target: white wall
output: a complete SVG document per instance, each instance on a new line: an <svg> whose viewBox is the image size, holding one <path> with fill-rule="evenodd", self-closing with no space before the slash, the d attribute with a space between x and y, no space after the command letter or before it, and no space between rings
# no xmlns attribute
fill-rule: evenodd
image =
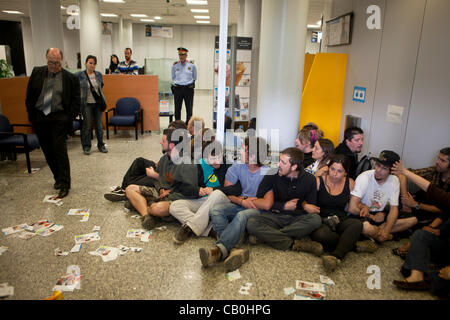
<svg viewBox="0 0 450 320"><path fill-rule="evenodd" d="M362 154L370 152L376 156L382 149L391 149L400 154L407 166L416 168L432 165L439 149L450 146L450 111L449 102L450 64L448 60L450 49L450 38L442 34L443 30L450 30L450 23L446 15L450 10L450 2L446 0L334 0L332 8L332 18L349 12L354 11L354 26L351 46L327 47L327 52L340 52L349 54L344 95L343 116L341 120L341 139L343 135L345 115L350 114L362 117L362 128L365 132L365 141ZM366 12L367 6L376 4L381 8L382 30L369 30L366 25L366 21L369 16ZM387 122L386 115L388 104L404 107L401 123ZM352 101L353 86L367 87L365 104Z"/></svg>
<svg viewBox="0 0 450 320"><path fill-rule="evenodd" d="M63 28L63 39L64 47L63 52L64 58L64 62L67 62L68 68L73 69L77 69L77 53L80 52L80 33L78 29L69 30L64 23ZM81 56L81 64L83 70L84 68L84 62L86 57Z"/></svg>

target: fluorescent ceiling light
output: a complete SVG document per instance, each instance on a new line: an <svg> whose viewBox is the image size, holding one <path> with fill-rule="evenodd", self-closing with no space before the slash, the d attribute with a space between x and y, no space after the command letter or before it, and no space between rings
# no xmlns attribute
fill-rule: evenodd
<svg viewBox="0 0 450 320"><path fill-rule="evenodd" d="M23 14L23 13L19 11L9 10L3 10L3 12L10 14Z"/></svg>
<svg viewBox="0 0 450 320"><path fill-rule="evenodd" d="M154 19L156 20L160 20L163 19L159 16L155 16Z"/></svg>
<svg viewBox="0 0 450 320"><path fill-rule="evenodd" d="M117 17L117 14L107 13L100 13L101 16L106 17Z"/></svg>
<svg viewBox="0 0 450 320"><path fill-rule="evenodd" d="M103 2L119 3L123 3L126 1L122 0L103 0Z"/></svg>
<svg viewBox="0 0 450 320"><path fill-rule="evenodd" d="M148 17L146 14L130 14L130 16L135 17L141 18Z"/></svg>
<svg viewBox="0 0 450 320"><path fill-rule="evenodd" d="M156 20L152 19L140 19L140 21L145 22L153 22Z"/></svg>
<svg viewBox="0 0 450 320"><path fill-rule="evenodd" d="M321 27L320 23L319 25L313 25L309 24L308 23L307 28L320 28Z"/></svg>
<svg viewBox="0 0 450 320"><path fill-rule="evenodd" d="M197 20L196 23L203 24L208 24L211 22L208 20Z"/></svg>
<svg viewBox="0 0 450 320"><path fill-rule="evenodd" d="M189 10L193 13L209 13L209 9L191 9Z"/></svg>
<svg viewBox="0 0 450 320"><path fill-rule="evenodd" d="M210 16L194 16L195 19L210 19Z"/></svg>
<svg viewBox="0 0 450 320"><path fill-rule="evenodd" d="M208 3L208 1L206 0L186 0L186 3L189 5L207 5Z"/></svg>

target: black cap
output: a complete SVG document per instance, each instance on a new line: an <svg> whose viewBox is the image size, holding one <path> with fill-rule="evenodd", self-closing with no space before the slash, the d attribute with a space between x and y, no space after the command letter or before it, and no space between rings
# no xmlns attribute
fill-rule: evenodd
<svg viewBox="0 0 450 320"><path fill-rule="evenodd" d="M387 150L385 150L381 152L378 158L372 158L381 164L389 167L393 167L391 166L396 162L400 160L400 156L396 153L393 151Z"/></svg>

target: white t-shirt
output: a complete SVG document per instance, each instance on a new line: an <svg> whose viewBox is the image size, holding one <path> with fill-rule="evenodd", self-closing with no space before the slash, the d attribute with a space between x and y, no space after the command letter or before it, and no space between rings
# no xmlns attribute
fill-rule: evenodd
<svg viewBox="0 0 450 320"><path fill-rule="evenodd" d="M390 175L385 182L381 185L375 180L374 175L375 170L369 170L360 174L356 179L354 188L351 195L361 198L362 203L369 207L370 212L374 212L383 211L388 202L391 206L398 206L400 187L398 178L394 175Z"/></svg>

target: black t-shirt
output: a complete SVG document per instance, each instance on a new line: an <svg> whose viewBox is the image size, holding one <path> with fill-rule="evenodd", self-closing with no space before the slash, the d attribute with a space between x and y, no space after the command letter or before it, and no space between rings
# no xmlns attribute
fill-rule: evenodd
<svg viewBox="0 0 450 320"><path fill-rule="evenodd" d="M350 161L350 166L348 176L353 179L356 179L356 171L358 164L358 157L357 153L353 153L348 147L345 142L340 143L335 149L335 154L341 154L347 156Z"/></svg>
<svg viewBox="0 0 450 320"><path fill-rule="evenodd" d="M314 163L316 160L312 158L312 152L308 152L310 153L304 153L303 167L306 168L310 165Z"/></svg>
<svg viewBox="0 0 450 320"><path fill-rule="evenodd" d="M307 214L301 207L302 202L305 201L309 204L316 204L317 198L317 191L316 180L314 176L306 172L302 169L297 178L293 178L281 177L277 174L273 175L266 175L262 180L258 188L257 197L262 198L268 191L273 190L275 203L270 210L273 211L290 214ZM283 209L286 202L293 199L299 199L296 211L286 211Z"/></svg>

